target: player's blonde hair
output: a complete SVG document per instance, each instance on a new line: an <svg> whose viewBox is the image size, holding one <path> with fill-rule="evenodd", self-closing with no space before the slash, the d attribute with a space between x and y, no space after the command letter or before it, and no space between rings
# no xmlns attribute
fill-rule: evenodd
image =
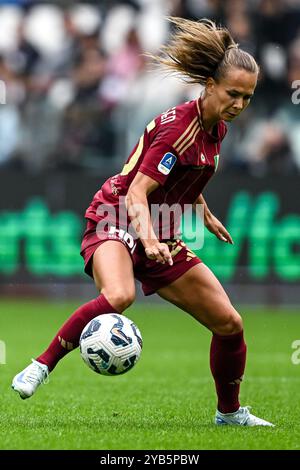
<svg viewBox="0 0 300 470"><path fill-rule="evenodd" d="M170 41L167 45L162 46L160 50L162 54L157 56L152 56L156 61L164 65L171 71L180 74L190 83L199 83L204 85L208 77L212 77L217 81L226 75L226 72L231 68L243 69L252 73L259 73L259 67L252 55L239 48L226 28L217 26L212 20L206 19L202 19L198 21L193 21L181 18L169 17L168 20L176 26L176 30L172 35Z"/></svg>

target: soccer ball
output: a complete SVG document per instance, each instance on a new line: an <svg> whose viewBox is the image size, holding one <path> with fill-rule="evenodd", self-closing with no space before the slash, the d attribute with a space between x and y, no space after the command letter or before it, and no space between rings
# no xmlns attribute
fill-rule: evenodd
<svg viewBox="0 0 300 470"><path fill-rule="evenodd" d="M127 316L115 314L103 314L96 317L88 323L82 331L79 344L81 356L88 367L97 373L105 375L120 375L130 370L136 363L140 357L142 348L142 339L140 331L137 327Z"/></svg>

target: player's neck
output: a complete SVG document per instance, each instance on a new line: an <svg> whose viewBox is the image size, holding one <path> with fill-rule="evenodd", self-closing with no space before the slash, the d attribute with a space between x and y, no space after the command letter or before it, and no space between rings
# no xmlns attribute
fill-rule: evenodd
<svg viewBox="0 0 300 470"><path fill-rule="evenodd" d="M212 133L214 127L218 120L217 116L213 113L210 112L207 105L208 105L206 97L204 96L200 97L199 101L201 117L201 123L205 131L209 132L207 133Z"/></svg>

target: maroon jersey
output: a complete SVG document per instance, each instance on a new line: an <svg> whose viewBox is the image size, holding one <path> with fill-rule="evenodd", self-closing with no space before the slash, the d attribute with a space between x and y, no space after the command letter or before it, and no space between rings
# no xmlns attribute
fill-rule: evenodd
<svg viewBox="0 0 300 470"><path fill-rule="evenodd" d="M203 129L201 123L199 100L194 100L174 107L159 116L149 123L139 141L131 153L120 174L110 177L95 195L93 200L86 212L85 217L97 222L99 218L96 212L99 204L118 205L120 196L125 196L132 181L138 171L150 177L159 183L159 187L148 196L149 207L154 204L166 204L170 206L178 203L183 210L185 205L194 203L208 181L217 169L221 142L226 134L226 125L222 120L216 125L211 134Z"/></svg>

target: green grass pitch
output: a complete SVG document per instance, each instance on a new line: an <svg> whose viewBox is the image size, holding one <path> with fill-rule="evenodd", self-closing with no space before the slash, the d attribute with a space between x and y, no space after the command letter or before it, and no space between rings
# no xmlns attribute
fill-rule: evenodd
<svg viewBox="0 0 300 470"><path fill-rule="evenodd" d="M49 384L41 386L34 397L23 401L10 387L12 377L29 363L30 358L35 356L45 349L59 327L79 303L52 303L28 300L24 301L1 301L0 306L0 338L2 347L6 347L6 364L0 364L1 413L0 449L96 449L100 450L131 449L175 450L230 449L300 449L300 403L299 399L300 365L294 365L291 360L293 341L300 339L300 314L295 310L262 310L239 309L244 317L248 354L246 377L241 389L241 405L252 405L252 412L276 424L276 428L256 428L216 427L213 423L216 402L214 388L208 365L210 333L194 320L176 308L168 305L136 304L125 313L138 324L143 336L144 346L140 361L129 373L119 377L108 377L97 375L87 368L77 350L68 355L57 367L51 375Z"/></svg>

